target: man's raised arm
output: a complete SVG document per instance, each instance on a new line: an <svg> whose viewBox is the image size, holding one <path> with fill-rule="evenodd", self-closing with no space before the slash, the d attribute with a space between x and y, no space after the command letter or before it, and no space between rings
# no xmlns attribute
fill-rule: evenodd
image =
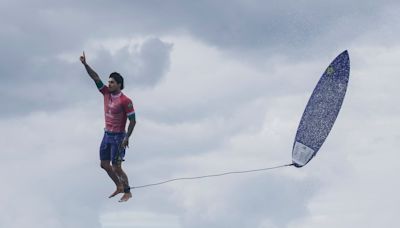
<svg viewBox="0 0 400 228"><path fill-rule="evenodd" d="M82 56L80 56L80 60L85 67L87 72L91 78L95 81L96 84L100 82L101 82L101 80L97 73L88 65L86 61L85 53L84 51Z"/></svg>

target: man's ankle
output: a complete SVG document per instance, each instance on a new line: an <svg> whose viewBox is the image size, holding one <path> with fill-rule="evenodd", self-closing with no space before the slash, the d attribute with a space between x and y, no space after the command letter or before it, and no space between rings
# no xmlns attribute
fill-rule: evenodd
<svg viewBox="0 0 400 228"><path fill-rule="evenodd" d="M127 186L125 187L124 188L124 193L130 193L130 189L132 189L128 186Z"/></svg>

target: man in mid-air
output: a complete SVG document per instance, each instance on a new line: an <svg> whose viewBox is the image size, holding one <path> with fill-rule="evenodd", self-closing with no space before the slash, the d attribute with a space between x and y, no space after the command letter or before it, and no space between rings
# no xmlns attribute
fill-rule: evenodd
<svg viewBox="0 0 400 228"><path fill-rule="evenodd" d="M110 198L115 196L120 193L124 193L119 202L127 202L132 196L130 189L128 178L122 168L122 160L124 162L125 150L129 145L129 138L132 133L136 123L135 112L131 99L124 95L121 91L124 87L124 81L122 76L117 71L110 74L108 82L108 86L104 85L97 73L87 64L86 59L84 51L82 56L80 56L80 60L85 67L88 74L94 81L97 87L104 97L105 126L103 138L100 147L100 155L101 167L105 170L116 186L116 190L108 197ZM129 119L128 131L125 131L125 129L127 119Z"/></svg>

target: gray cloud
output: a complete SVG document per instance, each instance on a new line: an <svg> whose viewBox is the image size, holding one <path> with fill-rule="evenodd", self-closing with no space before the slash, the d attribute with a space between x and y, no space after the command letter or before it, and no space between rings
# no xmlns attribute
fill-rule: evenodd
<svg viewBox="0 0 400 228"><path fill-rule="evenodd" d="M382 32L381 23L385 14L385 9L398 7L395 1L375 2L363 3L339 1L334 3L306 2L288 2L276 1L267 3L260 1L245 2L233 1L228 4L220 2L208 1L197 3L176 1L160 2L155 7L152 2L130 3L126 2L110 3L104 0L95 6L88 3L77 4L62 2L56 3L44 1L37 4L26 2L6 2L2 6L2 24L0 51L2 52L0 74L2 78L1 93L1 102L9 105L1 115L6 116L21 112L21 106L26 110L37 110L42 108L66 106L68 102L62 99L66 95L50 89L58 84L70 86L82 91L86 89L81 83L87 82L72 77L81 73L74 65L54 59L61 53L76 51L78 56L85 43L94 40L142 35L160 36L170 34L189 34L211 45L224 50L233 51L236 56L244 61L260 63L264 59L276 54L285 54L293 60L300 56L321 56L320 50L330 53L344 50L353 40L366 34L379 38L375 31L390 36L386 29ZM166 43L157 38L147 39L141 46L122 48L112 56L107 50L99 51L98 65L94 62L97 68L107 75L112 71L119 71L128 76L127 81L130 85L145 86L153 86L160 81L167 72L170 64L169 55L171 51L171 44ZM28 88L19 87L15 91L11 91L16 81L29 84ZM44 90L40 80L45 80L48 86ZM30 97L26 96L27 91L36 91ZM5 102L11 99L19 102ZM70 100L76 101L73 96Z"/></svg>
<svg viewBox="0 0 400 228"><path fill-rule="evenodd" d="M56 110L80 101L86 96L94 98L96 93L96 89L82 65L77 61L72 63L61 60L56 57L42 58L37 58L33 57L20 63L17 59L11 59L13 64L7 65L0 72L4 79L0 87L0 102L6 105L1 115L6 116L25 114L27 111L50 110ZM119 50L115 55L111 55L109 51L102 49L97 53L99 58L91 66L103 74L103 81L106 82L108 74L114 71L120 72L125 77L126 81L127 87L133 87L154 86L164 77L168 70L169 66L169 55L173 45L165 43L158 39L153 38L145 41L142 45L138 46L136 52L132 53L128 51L129 47L125 47ZM81 91L80 93L72 92L74 91Z"/></svg>
<svg viewBox="0 0 400 228"><path fill-rule="evenodd" d="M114 53L116 54L112 54L107 49L102 49L97 52L97 57L92 65L93 68L101 72L111 72L116 71L122 74L125 78L127 82L127 86L129 85L133 87L150 86L156 85L165 75L168 72L170 63L170 53L172 49L172 45L164 42L157 38L148 38L140 45L125 46Z"/></svg>
<svg viewBox="0 0 400 228"><path fill-rule="evenodd" d="M100 1L95 5L89 3L75 2L57 2L45 1L37 4L33 4L27 1L21 2L9 2L2 7L3 26L2 37L7 38L3 44L19 44L16 50L29 50L30 54L41 55L79 48L82 42L95 38L127 37L140 34L158 36L174 33L187 33L212 45L225 49L237 50L241 53L245 53L250 49L254 53L260 52L265 56L284 52L303 51L313 47L325 50L347 47L352 40L380 27L379 23L384 16L384 9L398 6L398 2L390 0L377 2L371 1L360 4L356 1L349 2L345 1L325 2L315 1L253 1L247 2L235 0L228 3L217 1L204 1L196 3L176 0L165 2L144 1L140 2L112 1ZM327 40L331 36L336 38Z"/></svg>

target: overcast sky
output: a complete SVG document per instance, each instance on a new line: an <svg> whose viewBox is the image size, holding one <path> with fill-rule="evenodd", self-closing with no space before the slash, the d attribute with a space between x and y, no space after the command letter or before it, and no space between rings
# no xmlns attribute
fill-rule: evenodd
<svg viewBox="0 0 400 228"><path fill-rule="evenodd" d="M399 64L400 52L400 3L396 1L327 1L307 0L160 1L12 1L0 0L0 105L1 146L0 173L0 227L15 228L85 228L89 227L112 228L134 227L141 228L244 228L310 228L397 227L400 212L398 150L400 146ZM105 82L110 72L119 71L126 79L124 93L132 98L136 110L137 124L128 149L124 167L133 185L147 184L167 179L273 166L290 163L293 141L300 118L310 95L319 78L331 61L344 50L349 50L351 69L348 91L335 126L316 157L306 166L300 169L290 167L264 172L190 181L175 182L155 187L133 190L133 197L127 204L106 198L115 188L99 164L98 151L104 128L103 99L78 59L84 49L89 63Z"/></svg>

